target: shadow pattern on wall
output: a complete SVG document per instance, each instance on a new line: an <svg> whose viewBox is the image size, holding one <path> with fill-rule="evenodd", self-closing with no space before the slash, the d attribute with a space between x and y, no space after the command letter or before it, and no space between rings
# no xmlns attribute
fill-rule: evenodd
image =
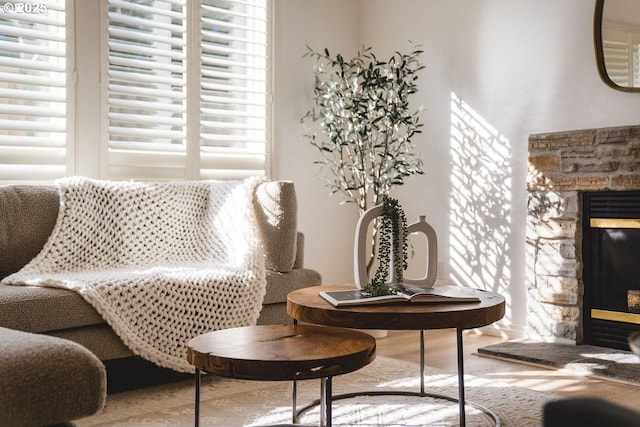
<svg viewBox="0 0 640 427"><path fill-rule="evenodd" d="M505 320L511 320L509 288L511 283L510 237L512 224L512 172L511 161L512 153L510 142L452 91L451 96L451 183L449 227L450 241L451 279L457 284L500 293L507 299L507 309Z"/></svg>

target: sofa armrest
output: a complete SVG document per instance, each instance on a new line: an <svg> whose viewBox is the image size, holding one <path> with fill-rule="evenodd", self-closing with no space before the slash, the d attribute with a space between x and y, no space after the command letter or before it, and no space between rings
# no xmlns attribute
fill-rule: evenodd
<svg viewBox="0 0 640 427"><path fill-rule="evenodd" d="M295 269L299 269L304 267L304 234L300 232L297 232L296 239L296 254L294 263L293 268Z"/></svg>
<svg viewBox="0 0 640 427"><path fill-rule="evenodd" d="M2 380L0 387L0 426L38 426L64 423L96 413L104 407L106 395L106 370L100 360L82 345L67 340L44 335L28 333L4 328L0 328L0 376Z"/></svg>
<svg viewBox="0 0 640 427"><path fill-rule="evenodd" d="M255 199L255 206L258 223L264 242L267 268L283 273L290 271L294 266L297 254L296 242L297 238L297 201L293 182L287 181L270 181L260 184L256 190Z"/></svg>

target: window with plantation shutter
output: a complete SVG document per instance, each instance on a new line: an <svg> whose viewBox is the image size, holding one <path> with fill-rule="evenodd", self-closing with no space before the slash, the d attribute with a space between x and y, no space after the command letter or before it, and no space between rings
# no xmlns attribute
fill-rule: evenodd
<svg viewBox="0 0 640 427"><path fill-rule="evenodd" d="M65 176L66 172L67 134L67 74L65 16L65 0L52 0L38 4L16 3L16 9L8 14L6 7L0 17L0 181L9 182L46 181ZM19 5L29 6L30 10L18 10Z"/></svg>
<svg viewBox="0 0 640 427"><path fill-rule="evenodd" d="M141 1L109 0L108 23L108 174L110 178L166 179L235 178L264 173L266 144L267 30L266 0L151 0Z"/></svg>

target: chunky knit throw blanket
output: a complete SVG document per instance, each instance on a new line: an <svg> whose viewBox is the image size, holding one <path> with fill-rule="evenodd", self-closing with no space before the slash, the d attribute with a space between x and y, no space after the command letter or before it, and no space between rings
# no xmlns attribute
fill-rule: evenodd
<svg viewBox="0 0 640 427"><path fill-rule="evenodd" d="M75 177L58 181L61 200L59 216L50 238L40 253L21 270L3 280L6 284L51 286L75 290L94 307L134 353L161 366L182 372L194 372L186 360L186 344L192 337L212 330L256 324L266 288L264 256L253 205L253 193L260 179L254 178L243 181L203 181L160 183L108 182Z"/></svg>

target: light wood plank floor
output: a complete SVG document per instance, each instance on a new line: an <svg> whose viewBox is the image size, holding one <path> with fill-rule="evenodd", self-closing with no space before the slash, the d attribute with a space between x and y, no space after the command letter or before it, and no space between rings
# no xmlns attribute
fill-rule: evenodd
<svg viewBox="0 0 640 427"><path fill-rule="evenodd" d="M502 342L503 338L467 331L463 336L465 356L464 360L465 374L491 379L517 386L555 394L561 396L597 396L637 410L640 403L640 386L597 378L583 376L576 373L484 357L476 355L477 348ZM454 328L444 330L425 331L425 361L427 365L449 372L455 373L457 368L456 335ZM389 331L386 337L377 340L377 355L419 363L419 331Z"/></svg>

